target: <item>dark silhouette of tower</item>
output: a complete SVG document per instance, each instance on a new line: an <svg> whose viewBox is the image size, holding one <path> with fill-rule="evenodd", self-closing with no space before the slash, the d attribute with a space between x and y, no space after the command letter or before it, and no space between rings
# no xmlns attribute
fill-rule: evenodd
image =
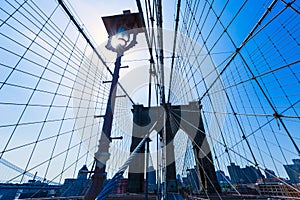
<svg viewBox="0 0 300 200"><path fill-rule="evenodd" d="M196 164L196 170L200 176L199 181L199 188L207 193L212 193L221 192L221 189L217 180L214 166L212 156L205 132L201 116L201 105L197 102L191 102L187 105L172 105L168 103L164 106L152 107L145 107L142 105L134 105L132 110L133 114L133 122L134 120L132 135L132 141L130 149L131 153L135 149L146 133L155 125L154 129L163 137L163 130L166 134L166 161L167 165L166 170L166 182L167 192L177 192L178 190L176 175L176 170L174 150L174 138L179 129L182 129L189 137L193 142L193 146ZM145 151L145 147L142 147L139 155L135 157L129 168L128 182L127 191L134 193L143 193L145 155L143 154Z"/></svg>

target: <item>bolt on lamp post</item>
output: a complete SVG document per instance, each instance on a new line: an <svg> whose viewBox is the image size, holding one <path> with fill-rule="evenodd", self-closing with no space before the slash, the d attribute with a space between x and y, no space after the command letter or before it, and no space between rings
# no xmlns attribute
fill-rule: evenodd
<svg viewBox="0 0 300 200"><path fill-rule="evenodd" d="M104 117L102 132L99 141L98 149L94 156L95 158L95 167L93 171L92 182L84 197L85 200L94 200L101 191L103 187L103 184L106 179L106 163L110 156L109 151L109 146L113 138L111 138L111 134L113 118L113 113L115 105L116 91L116 87L118 83L119 73L121 66L121 58L123 55L123 53L133 47L137 43L136 38L138 32L142 32L142 21L139 13L132 13L131 14L129 10L125 11L124 10L122 15L118 15L105 17L101 17L108 33L109 37L106 47L107 49L117 53L114 71L112 75L111 87L110 90L106 110Z"/></svg>

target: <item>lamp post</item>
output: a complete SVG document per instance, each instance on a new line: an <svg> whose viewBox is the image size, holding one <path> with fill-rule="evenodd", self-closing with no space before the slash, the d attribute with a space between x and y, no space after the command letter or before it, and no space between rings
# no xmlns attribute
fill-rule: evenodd
<svg viewBox="0 0 300 200"><path fill-rule="evenodd" d="M122 15L117 15L105 17L102 17L105 27L108 33L109 37L106 47L107 49L117 53L117 58L116 58L114 71L112 75L112 79L111 84L105 115L103 124L102 131L99 141L98 149L94 156L95 160L95 167L93 171L92 182L86 193L84 197L85 200L94 200L101 191L103 187L103 184L106 179L106 163L110 156L109 151L109 146L112 140L111 135L112 126L116 95L116 87L118 83L119 76L119 72L121 67L121 58L124 52L133 47L137 43L136 38L138 32L141 32L142 22L140 15L140 13L132 13L131 14L129 10L125 11L124 10Z"/></svg>

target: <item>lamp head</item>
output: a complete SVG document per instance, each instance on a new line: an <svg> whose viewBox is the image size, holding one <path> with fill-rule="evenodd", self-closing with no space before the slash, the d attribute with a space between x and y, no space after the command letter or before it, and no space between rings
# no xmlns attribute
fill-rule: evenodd
<svg viewBox="0 0 300 200"><path fill-rule="evenodd" d="M137 43L136 40L136 36L139 32L143 32L142 25L142 20L140 16L140 13L131 13L128 9L127 11L123 11L123 15L116 15L112 16L102 17L104 24L109 36L108 45L107 43L106 48L113 51L119 53L117 54L122 55L124 51L125 51L132 47ZM131 38L130 34L133 34L133 37Z"/></svg>
<svg viewBox="0 0 300 200"><path fill-rule="evenodd" d="M119 29L128 30L131 34L133 29L138 29L142 28L142 20L140 16L140 13L131 13L130 10L125 10L127 11L123 11L123 14L119 15L108 16L102 17L103 22L110 38L112 36L116 34L121 30ZM142 30L138 30L138 32L142 32Z"/></svg>

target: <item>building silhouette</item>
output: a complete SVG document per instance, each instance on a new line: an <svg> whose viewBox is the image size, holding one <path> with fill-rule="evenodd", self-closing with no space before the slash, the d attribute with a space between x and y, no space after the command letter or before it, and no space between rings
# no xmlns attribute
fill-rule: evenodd
<svg viewBox="0 0 300 200"><path fill-rule="evenodd" d="M230 166L227 166L228 170L231 180L232 183L235 184L243 182L243 176L242 171L239 165L235 165L235 163L231 163Z"/></svg>
<svg viewBox="0 0 300 200"><path fill-rule="evenodd" d="M265 169L264 172L265 170L265 174L267 179L276 177L276 175L274 171L269 169Z"/></svg>
<svg viewBox="0 0 300 200"><path fill-rule="evenodd" d="M190 188L190 191L194 193L199 193L200 191L199 185L199 181L196 169L194 168L186 170L188 171L187 176L186 178L183 178L183 185L186 187Z"/></svg>
<svg viewBox="0 0 300 200"><path fill-rule="evenodd" d="M300 159L294 159L292 160L294 164L286 165L284 165L284 167L290 179L291 183L300 183Z"/></svg>
<svg viewBox="0 0 300 200"><path fill-rule="evenodd" d="M216 173L217 179L220 184L228 184L230 183L230 179L229 177L225 175L224 171L220 170L217 170Z"/></svg>
<svg viewBox="0 0 300 200"><path fill-rule="evenodd" d="M245 183L256 183L258 179L263 178L264 178L264 177L259 169L256 168L252 166L247 166L244 168L242 168L242 171L245 178Z"/></svg>
<svg viewBox="0 0 300 200"><path fill-rule="evenodd" d="M234 184L243 184L256 183L258 179L263 178L264 178L260 170L252 166L245 166L245 168L241 168L239 165L235 165L235 163L231 163L231 165L229 166L227 166L228 170L229 173L231 178L231 182Z"/></svg>
<svg viewBox="0 0 300 200"><path fill-rule="evenodd" d="M84 165L79 171L76 179L72 178L65 179L64 183L61 190L61 194L60 196L68 197L69 196L79 196L83 195L90 182L87 178L87 173L88 169L86 165Z"/></svg>

